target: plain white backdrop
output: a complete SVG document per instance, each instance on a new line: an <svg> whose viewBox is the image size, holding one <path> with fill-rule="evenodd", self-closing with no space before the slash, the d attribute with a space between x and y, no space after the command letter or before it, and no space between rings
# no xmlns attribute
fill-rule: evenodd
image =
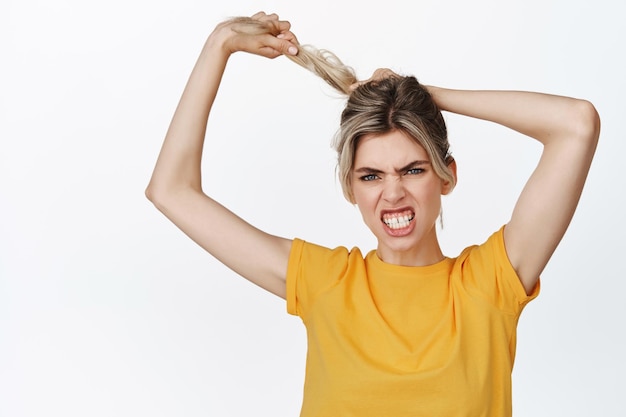
<svg viewBox="0 0 626 417"><path fill-rule="evenodd" d="M603 121L601 140L578 210L563 241L543 275L541 296L526 308L519 325L518 355L514 372L514 415L519 416L626 416L624 274L624 191L626 184L622 161L626 150L623 118L626 83L624 6L614 0L517 0L331 1L299 2L284 0L221 2L197 1L154 1L2 0L0 16L0 417L149 416L297 416L300 407L306 346L301 320L287 315L283 301L242 280L197 247L152 207L143 194L173 111L204 40L216 24L227 17L264 10L288 19L301 42L332 50L366 79L377 66L415 75L424 83L458 88L535 90L590 99L597 106ZM374 243L355 209L343 200L334 172L334 156L329 146L343 103L321 80L282 57L272 61L243 54L232 57L209 123L203 181L207 192L262 230L288 237L300 237L323 245L374 248ZM482 241L507 220L517 196L541 152L537 143L496 126L447 114L453 150L459 165L459 186L444 202L445 227L439 234L446 254L453 257L465 246Z"/></svg>

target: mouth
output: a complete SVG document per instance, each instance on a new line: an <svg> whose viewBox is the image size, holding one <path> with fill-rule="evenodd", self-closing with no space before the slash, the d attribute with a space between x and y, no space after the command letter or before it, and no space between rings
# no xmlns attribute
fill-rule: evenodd
<svg viewBox="0 0 626 417"><path fill-rule="evenodd" d="M381 220L389 229L395 230L399 230L404 229L410 226L411 222L415 217L415 213L410 209L406 209L401 211L387 212L383 213Z"/></svg>

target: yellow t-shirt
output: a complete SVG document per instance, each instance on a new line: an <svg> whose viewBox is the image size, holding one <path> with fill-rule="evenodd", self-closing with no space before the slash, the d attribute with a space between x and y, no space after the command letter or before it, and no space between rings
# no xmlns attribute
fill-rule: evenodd
<svg viewBox="0 0 626 417"><path fill-rule="evenodd" d="M287 312L301 317L307 329L308 347L303 401L301 417L382 417L511 417L511 375L515 354L517 322L523 307L538 294L539 286L528 297L505 253L502 228L481 245L467 248L456 258L447 258L437 264L421 267L407 267L383 263L372 250L364 259L359 250L340 247L333 250L295 239L292 246L287 275Z"/></svg>

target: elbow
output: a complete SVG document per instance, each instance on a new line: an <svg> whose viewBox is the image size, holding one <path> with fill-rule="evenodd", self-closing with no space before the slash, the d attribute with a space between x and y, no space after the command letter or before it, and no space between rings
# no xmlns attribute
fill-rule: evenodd
<svg viewBox="0 0 626 417"><path fill-rule="evenodd" d="M155 188L152 183L149 183L144 192L145 194L145 196L150 202L155 203L156 199L156 195Z"/></svg>
<svg viewBox="0 0 626 417"><path fill-rule="evenodd" d="M145 190L145 196L153 205L158 211L166 215L171 209L172 200L170 195L165 191L159 187L158 187L153 184L149 184Z"/></svg>
<svg viewBox="0 0 626 417"><path fill-rule="evenodd" d="M145 196L157 209L166 215L180 205L180 202L189 199L189 196L201 193L203 192L198 190L194 186L175 185L152 179L145 190Z"/></svg>
<svg viewBox="0 0 626 417"><path fill-rule="evenodd" d="M574 125L576 130L576 135L593 153L595 150L599 139L601 124L600 117L595 107L591 102L584 100L577 100L576 109L576 116Z"/></svg>
<svg viewBox="0 0 626 417"><path fill-rule="evenodd" d="M148 185L145 190L145 196L159 211L163 211L164 209L165 202L167 198L168 193L163 190L163 187L160 187L151 181Z"/></svg>

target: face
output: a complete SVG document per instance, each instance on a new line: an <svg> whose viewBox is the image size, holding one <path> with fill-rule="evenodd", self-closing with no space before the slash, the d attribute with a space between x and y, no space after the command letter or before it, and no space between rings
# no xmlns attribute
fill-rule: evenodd
<svg viewBox="0 0 626 417"><path fill-rule="evenodd" d="M443 257L437 241L435 224L441 208L441 195L446 193L451 189L450 185L438 177L431 166L430 158L424 148L412 140L401 131L394 131L381 135L368 135L360 139L356 151L352 176L352 190L355 202L359 208L365 223L375 235L378 241L377 255L385 262L403 265L427 265L440 261Z"/></svg>

